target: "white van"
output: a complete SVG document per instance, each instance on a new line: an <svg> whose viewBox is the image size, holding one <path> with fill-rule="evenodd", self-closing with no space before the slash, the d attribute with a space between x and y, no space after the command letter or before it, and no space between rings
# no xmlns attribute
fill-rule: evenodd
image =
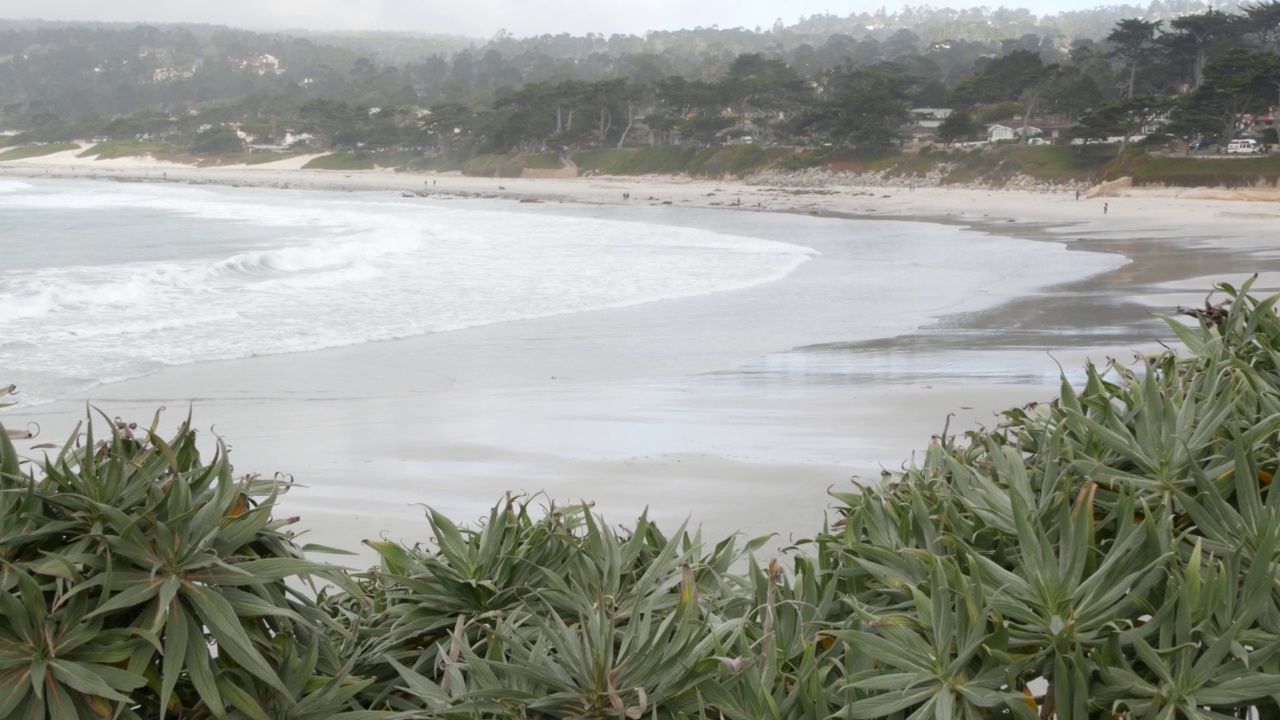
<svg viewBox="0 0 1280 720"><path fill-rule="evenodd" d="M1239 139L1231 141L1227 146L1226 151L1227 154L1253 154L1261 151L1262 147L1256 140L1250 139Z"/></svg>

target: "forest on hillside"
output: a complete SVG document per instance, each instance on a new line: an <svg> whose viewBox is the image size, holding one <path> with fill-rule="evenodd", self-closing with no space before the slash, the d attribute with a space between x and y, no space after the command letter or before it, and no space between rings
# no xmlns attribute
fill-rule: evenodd
<svg viewBox="0 0 1280 720"><path fill-rule="evenodd" d="M984 122L1050 120L1082 140L1128 137L1157 122L1171 136L1225 141L1243 133L1267 132L1256 124L1280 95L1280 0L1266 0L1227 14L1188 0L1157 0L1147 7L1119 6L1039 17L1025 10L910 9L836 17L827 14L765 29L711 27L636 36L553 35L519 38L502 31L487 41L409 34L265 34L212 26L147 26L0 21L0 126L15 131L8 144L86 139L159 142L177 151L237 153L250 142L282 149L292 142L359 153L398 152L467 157L486 152L555 152L571 148L756 143L893 152L905 139L913 107L954 110L935 134L943 143L982 136Z"/></svg>

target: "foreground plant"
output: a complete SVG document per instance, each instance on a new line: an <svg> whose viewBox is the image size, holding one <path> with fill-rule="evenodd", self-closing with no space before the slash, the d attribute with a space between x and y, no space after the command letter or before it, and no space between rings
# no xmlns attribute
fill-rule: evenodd
<svg viewBox="0 0 1280 720"><path fill-rule="evenodd" d="M922 463L885 487L838 496L847 506L840 526L813 541L842 580L844 595L864 626L851 635L888 665L902 667L914 655L917 669L899 690L883 674L852 682L856 687L887 690L886 700L854 703L848 717L991 717L993 699L1044 682L1048 691L1026 698L1040 717L1229 718L1258 713L1264 718L1280 717L1280 597L1276 583L1280 497L1270 491L1280 446L1280 326L1272 298L1258 301L1242 290L1222 286L1230 301L1195 312L1200 328L1169 321L1193 355L1180 360L1171 352L1141 359L1138 369L1089 367L1082 389L1063 382L1061 397L1052 404L1009 410L998 428L935 442ZM958 582L966 588L968 627L984 627L979 634L939 633L936 624ZM969 658L934 681L952 697L926 693L924 658ZM972 691L993 657L1005 671L997 693ZM1005 712L1023 716L1025 709L1010 702Z"/></svg>
<svg viewBox="0 0 1280 720"><path fill-rule="evenodd" d="M151 430L112 422L109 438L98 441L90 424L81 445L76 435L55 454L23 472L9 439L0 436L0 610L0 717L49 718L90 717L329 717L349 707L340 693L318 713L298 714L308 696L328 685L350 686L334 644L337 631L306 593L284 581L318 576L346 585L347 579L330 567L309 561L284 528L292 521L272 519L271 510L284 483L250 476L235 480L221 442L211 463L202 463L188 422L167 442ZM285 671L291 663L307 667L300 683Z"/></svg>
<svg viewBox="0 0 1280 720"><path fill-rule="evenodd" d="M694 710L698 684L715 673L717 647L741 622L720 615L721 604L742 594L743 583L729 573L734 562L760 542L741 548L729 540L706 553L699 537L682 529L668 539L642 515L633 529L620 533L603 524L587 506L551 507L541 519L532 518L528 500L509 498L493 510L479 530L461 529L433 510L427 515L437 548L408 548L385 542L370 543L382 557L381 567L363 576L363 588L378 610L361 618L348 595L330 596L330 609L361 636L365 672L380 678L364 695L368 706L400 711L425 710L441 715L538 714L548 717L648 716L658 708Z"/></svg>

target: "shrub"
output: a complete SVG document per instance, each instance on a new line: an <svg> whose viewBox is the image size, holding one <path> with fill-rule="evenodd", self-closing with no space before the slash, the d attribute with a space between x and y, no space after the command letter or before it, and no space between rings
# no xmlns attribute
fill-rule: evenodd
<svg viewBox="0 0 1280 720"><path fill-rule="evenodd" d="M198 133L189 147L189 152L196 154L239 154L244 152L245 143L235 130L224 126L211 128Z"/></svg>
<svg viewBox="0 0 1280 720"><path fill-rule="evenodd" d="M167 442L150 430L112 422L109 437L98 441L90 423L82 447L74 437L54 456L23 470L6 433L0 433L0 706L0 717L44 718L97 717L145 718L240 714L246 717L300 717L292 709L306 699L335 714L361 685L349 677L337 648L341 638L310 598L285 580L317 576L345 584L347 578L307 559L283 528L292 521L271 518L275 497L287 487L282 482L254 477L233 478L223 445L208 464L202 463L188 422Z"/></svg>

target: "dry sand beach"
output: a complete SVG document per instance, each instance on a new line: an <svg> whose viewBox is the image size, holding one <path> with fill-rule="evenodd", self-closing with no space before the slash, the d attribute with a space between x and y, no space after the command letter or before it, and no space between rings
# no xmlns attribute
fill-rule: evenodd
<svg viewBox="0 0 1280 720"><path fill-rule="evenodd" d="M319 542L350 548L375 534L410 542L426 539L420 502L460 520L476 518L505 492L538 492L560 501L593 500L610 521L625 524L646 506L667 526L689 517L710 535L779 533L780 541L818 529L828 506L827 489L877 481L882 467L896 468L946 427L953 433L993 420L999 409L1055 396L1060 367L1073 374L1085 359L1128 358L1171 336L1151 313L1202 302L1209 284L1262 271L1259 292L1276 290L1280 260L1274 252L1280 205L1217 194L1113 188L1103 197L1074 200L1074 192L1036 193L930 188L831 187L818 190L664 178L490 179L404 173L303 171L304 158L263 165L202 168L134 160L94 161L64 154L0 164L3 175L224 184L257 187L426 195L422 202L522 204L529 213L620 213L645 222L735 227L767 223L771 233L834 233L860 219L938 223L969 229L956 242L997 235L1064 244L1069 252L1102 252L1114 260L1100 274L1030 292L1032 277L993 277L976 301L921 303L894 337L849 343L850 328L881 318L898 299L886 292L881 305L841 306L829 292L839 278L839 254L827 251L783 280L751 289L312 352L181 366L5 416L40 423L43 441L56 440L84 414L86 399L113 416L144 422L163 405L172 426L191 404L198 428L213 428L229 442L239 472L288 473L304 486L283 501Z"/></svg>

